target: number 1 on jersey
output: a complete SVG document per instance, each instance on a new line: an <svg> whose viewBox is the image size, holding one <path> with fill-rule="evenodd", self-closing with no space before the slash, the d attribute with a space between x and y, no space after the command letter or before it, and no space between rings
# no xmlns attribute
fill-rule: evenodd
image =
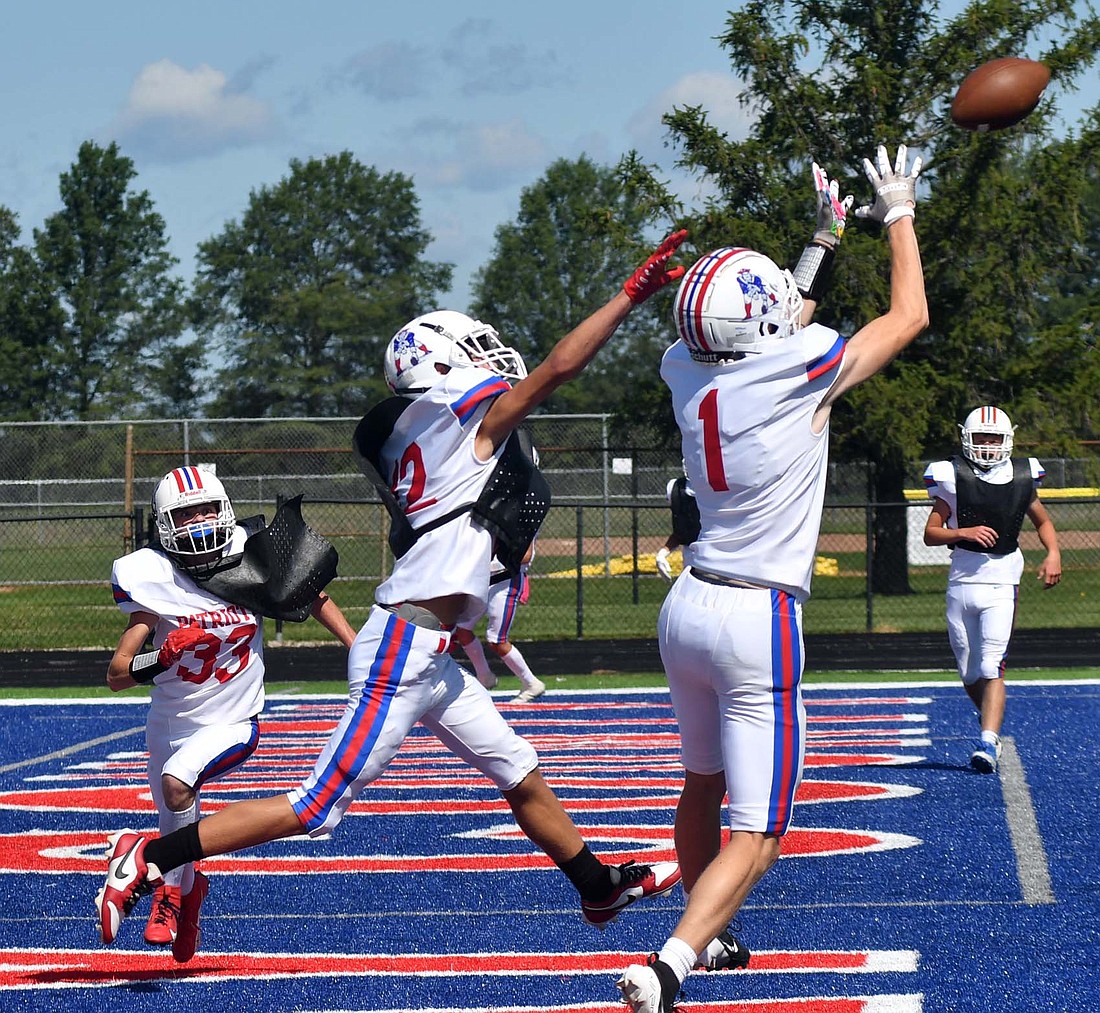
<svg viewBox="0 0 1100 1013"><path fill-rule="evenodd" d="M707 480L712 490L719 492L729 491L724 469L718 415L718 390L712 387L699 404L698 417L702 422L703 442Z"/></svg>

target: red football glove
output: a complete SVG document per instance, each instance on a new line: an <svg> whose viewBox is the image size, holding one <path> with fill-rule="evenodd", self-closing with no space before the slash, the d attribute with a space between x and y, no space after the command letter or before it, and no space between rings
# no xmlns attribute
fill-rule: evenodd
<svg viewBox="0 0 1100 1013"><path fill-rule="evenodd" d="M186 652L206 637L206 633L198 627L192 626L186 626L170 632L159 650L156 661L166 669L170 667Z"/></svg>
<svg viewBox="0 0 1100 1013"><path fill-rule="evenodd" d="M688 235L688 231L683 229L667 237L656 250L631 276L624 284L624 290L633 304L638 305L667 284L682 277L686 268L680 265L668 270L667 263Z"/></svg>

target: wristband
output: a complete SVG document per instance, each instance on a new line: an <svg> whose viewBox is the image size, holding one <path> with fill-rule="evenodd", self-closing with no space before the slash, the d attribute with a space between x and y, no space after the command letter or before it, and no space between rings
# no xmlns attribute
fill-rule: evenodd
<svg viewBox="0 0 1100 1013"><path fill-rule="evenodd" d="M136 655L132 660L129 667L129 674L139 684L151 683L157 675L167 671L167 667L161 664L159 660L159 650L155 650Z"/></svg>
<svg viewBox="0 0 1100 1013"><path fill-rule="evenodd" d="M804 249L792 274L799 292L804 298L816 302L820 301L828 287L836 254L834 249L811 241Z"/></svg>

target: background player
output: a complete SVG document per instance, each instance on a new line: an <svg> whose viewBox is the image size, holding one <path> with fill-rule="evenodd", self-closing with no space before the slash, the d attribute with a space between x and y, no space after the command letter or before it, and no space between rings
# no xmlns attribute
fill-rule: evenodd
<svg viewBox="0 0 1100 1013"><path fill-rule="evenodd" d="M681 735L685 782L677 807L674 835L688 901L682 918L651 964L629 966L617 984L633 1013L669 1013L683 981L695 966L732 966L720 953L721 931L779 855L781 839L789 827L804 756L802 602L809 596L828 466L828 427L831 407L842 394L880 371L928 324L923 278L913 221L919 158L906 174L906 148L900 145L893 168L880 146L876 165L863 162L876 193L875 203L858 213L886 226L891 254L890 309L848 339L810 321L844 228L850 198L840 201L837 184L814 165L819 227L792 275L758 253L732 247L705 254L683 277L673 308L680 339L666 351L661 367L680 429L685 467L701 515L701 534L692 544L690 565L669 591L659 616L658 639ZM722 847L721 807L728 792L729 841Z"/></svg>
<svg viewBox="0 0 1100 1013"><path fill-rule="evenodd" d="M965 690L978 711L981 731L969 757L972 768L983 773L995 773L1002 749L1000 739L1006 703L1005 662L1015 618L1019 584L1025 564L1018 540L1025 515L1031 520L1047 553L1037 572L1046 590L1060 583L1061 559L1054 523L1036 494L1045 472L1037 458L1011 459L1015 430L1004 410L988 405L972 410L961 425L963 457L930 463L923 477L934 505L926 523L924 542L928 545L947 545L952 548L946 597L947 632Z"/></svg>
<svg viewBox="0 0 1100 1013"><path fill-rule="evenodd" d="M223 557L243 550L248 531L238 523L223 485L211 471L183 466L168 473L155 488L152 505L159 545L142 548L116 560L112 568L114 600L129 620L107 669L107 685L115 692L146 683L151 688L146 730L149 786L158 812L160 833L165 834L197 821L202 785L235 769L254 753L258 740L258 716L264 705L263 617L210 593L197 578ZM199 912L209 887L206 877L188 862L168 874L156 892L144 939L154 945L172 945L174 958L183 963L192 958L198 942ZM311 613L348 648L356 634L334 602L322 591ZM153 650L142 651L151 638Z"/></svg>
<svg viewBox="0 0 1100 1013"><path fill-rule="evenodd" d="M698 508L689 482L685 474L669 481L666 492L671 514L672 529L663 546L658 549L655 558L655 564L658 571L665 580L672 582L674 573L668 556L679 547L681 551L683 570L690 566L690 545L698 536L700 528L700 520Z"/></svg>
<svg viewBox="0 0 1100 1013"><path fill-rule="evenodd" d="M418 720L498 786L523 832L559 866L580 893L582 914L590 924L604 925L641 896L666 894L680 879L676 864L606 866L593 855L540 773L536 751L503 720L483 686L466 676L448 652L453 627L484 609L497 538L470 511L507 459L508 440L531 411L587 365L635 306L684 272L667 266L687 232L668 237L612 298L561 339L529 376L518 353L502 344L493 328L450 310L430 313L402 327L387 346L383 365L390 388L400 396L377 405L356 430L355 445L393 510L391 535L402 544L390 577L376 588L376 603L351 648L348 667L349 697L345 712L306 782L288 794L235 803L200 822L156 840L127 831L112 835L108 847L108 877L97 898L102 941L109 944L137 898L180 864L304 832L314 836L330 833L359 792L383 771ZM534 516L527 543L534 537L543 516Z"/></svg>
<svg viewBox="0 0 1100 1013"><path fill-rule="evenodd" d="M528 601L530 584L528 574L534 551L533 541L517 573L512 574L495 559L490 576L489 594L486 607L487 625L485 639L489 647L520 681L521 689L513 698L514 703L529 702L543 695L546 688L544 683L534 675L522 654L509 639L510 630L519 607ZM490 668L481 644L473 630L481 616L460 623L455 627L454 636L471 661L478 681L489 690L497 686L497 678Z"/></svg>

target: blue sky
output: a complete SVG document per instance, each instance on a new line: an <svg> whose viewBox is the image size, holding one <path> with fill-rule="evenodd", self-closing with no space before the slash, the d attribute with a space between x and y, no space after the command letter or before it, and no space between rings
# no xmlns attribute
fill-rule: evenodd
<svg viewBox="0 0 1100 1013"><path fill-rule="evenodd" d="M174 4L112 0L100 4L39 0L34 4L5 5L0 21L4 41L0 85L6 98L0 113L5 146L0 158L0 202L18 213L25 237L59 206L58 176L70 167L82 140L117 141L139 171L136 186L148 190L165 221L182 276L191 277L195 246L243 213L251 190L284 177L290 162L349 149L362 163L411 175L420 198L423 224L436 237L428 256L457 265L450 306L465 309L471 273L490 256L495 226L514 218L521 189L537 180L552 160L584 154L609 165L633 147L674 175L660 116L677 104L705 104L716 124L739 137L746 130L728 60L715 41L732 3L697 0L689 4L563 0L548 4L481 0L309 3L304 0L196 0Z"/></svg>

